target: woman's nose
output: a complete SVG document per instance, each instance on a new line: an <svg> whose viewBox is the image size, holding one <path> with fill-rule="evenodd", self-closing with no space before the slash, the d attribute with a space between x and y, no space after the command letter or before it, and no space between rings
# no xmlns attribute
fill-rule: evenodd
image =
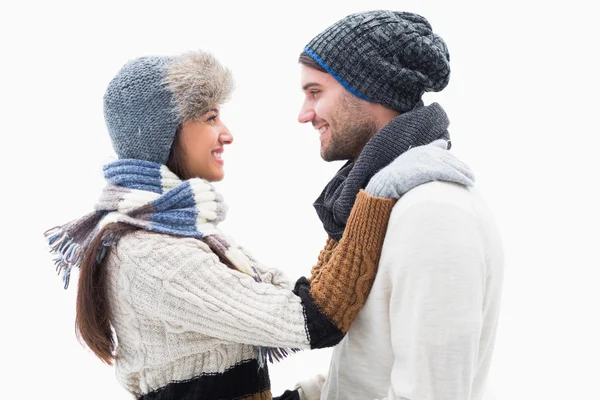
<svg viewBox="0 0 600 400"><path fill-rule="evenodd" d="M229 130L226 125L223 124L223 126L222 130L220 134L220 142L224 144L231 144L233 141L233 136Z"/></svg>

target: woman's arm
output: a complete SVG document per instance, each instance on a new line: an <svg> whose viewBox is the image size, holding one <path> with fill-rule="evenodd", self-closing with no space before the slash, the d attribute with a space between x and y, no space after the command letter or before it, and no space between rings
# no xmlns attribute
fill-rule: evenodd
<svg viewBox="0 0 600 400"><path fill-rule="evenodd" d="M316 267L318 274L309 282L305 277L298 280L293 291L272 284L256 282L249 276L226 267L212 254L201 251L195 252L163 282L159 311L162 318L177 329L189 330L235 342L275 347L318 348L333 346L340 341L366 300L375 276L388 220L394 201L389 199L375 198L361 191L358 196L343 237L330 254L322 254ZM172 248L168 251L180 251Z"/></svg>

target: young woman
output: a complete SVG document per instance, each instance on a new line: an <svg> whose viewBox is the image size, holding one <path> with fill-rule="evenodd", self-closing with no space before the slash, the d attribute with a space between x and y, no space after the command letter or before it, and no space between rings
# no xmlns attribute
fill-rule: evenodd
<svg viewBox="0 0 600 400"><path fill-rule="evenodd" d="M377 193L360 192L341 241L329 240L320 254L310 280L301 277L292 289L280 271L263 267L220 231L217 224L225 218L226 205L210 183L223 179L222 149L234 139L220 118L219 108L233 89L231 74L208 53L194 52L175 57L146 57L127 62L110 83L104 97L106 123L118 160L103 167L107 183L94 212L46 233L67 287L72 267L79 267L76 325L80 338L104 363L115 363L118 380L137 399L271 399L267 362L283 357L292 351L333 346L341 340L366 299L374 279L388 218L395 200L376 197Z"/></svg>

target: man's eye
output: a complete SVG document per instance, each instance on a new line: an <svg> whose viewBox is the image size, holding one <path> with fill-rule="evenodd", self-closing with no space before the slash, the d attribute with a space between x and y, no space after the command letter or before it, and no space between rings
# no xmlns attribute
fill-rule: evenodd
<svg viewBox="0 0 600 400"><path fill-rule="evenodd" d="M320 91L314 90L315 91L310 91L310 93L313 97L320 93Z"/></svg>

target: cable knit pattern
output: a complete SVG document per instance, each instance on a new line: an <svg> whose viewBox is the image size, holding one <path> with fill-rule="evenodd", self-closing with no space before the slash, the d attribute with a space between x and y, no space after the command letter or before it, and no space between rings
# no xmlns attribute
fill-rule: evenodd
<svg viewBox="0 0 600 400"><path fill-rule="evenodd" d="M120 383L139 399L151 400L210 398L253 399L271 399L267 367L258 368L258 349L266 347L308 349L334 345L340 341L365 301L377 268L377 260L394 200L371 197L362 190L356 202L356 211L351 214L347 230L339 244L330 239L314 268L313 287L302 277L292 292L284 275L279 271L262 266L246 253L261 277L259 281L244 273L226 266L205 242L194 238L179 237L143 230L125 234L109 252L103 267L109 269L108 294L111 307L111 321L117 335L116 371Z"/></svg>
<svg viewBox="0 0 600 400"><path fill-rule="evenodd" d="M369 293L374 280L390 212L395 201L389 199L383 200L371 197L362 189L358 195L346 229L346 233L337 247L335 253L324 254L323 258L331 257L328 260L330 266L326 271L320 270L317 277L313 277L311 293L320 309L331 318L341 331L347 332L351 324L364 304ZM361 215L370 214L370 219L355 218ZM347 285L348 282L357 282L356 287ZM333 299L345 299L344 303Z"/></svg>
<svg viewBox="0 0 600 400"><path fill-rule="evenodd" d="M181 181L163 165L142 160L120 160L105 166L105 176L109 183L93 213L45 232L67 286L71 269L79 266L86 248L100 235L101 248L95 260L109 270L107 291L111 323L116 333L117 348L115 358L118 379L129 391L143 400L195 399L200 398L239 399L268 395L270 388L266 364L300 349L313 349L333 346L341 340L366 299L377 265L371 261L377 257L394 200L372 197L364 192L359 194L354 212L338 245L330 240L315 270L315 289L304 276L291 288L281 273L264 268L219 230L217 224L225 218L225 204L209 183L200 179ZM138 227L138 232L116 235L103 229L114 222Z"/></svg>
<svg viewBox="0 0 600 400"><path fill-rule="evenodd" d="M118 379L122 385L137 396L150 392L176 381L184 381L203 374L221 373L235 365L256 358L256 348L244 340L228 340L219 336L225 325L211 317L216 308L227 305L212 306L211 297L215 295L215 290L204 292L200 282L204 280L211 286L215 279L224 278L233 289L227 293L224 287L219 286L221 298L240 297L232 292L236 289L256 295L256 288L239 282L254 279L244 274L230 269L221 264L219 268L224 274L214 274L218 259L203 242L195 239L180 238L142 231L123 236L114 250L110 252L105 265L109 270L109 300L112 307L111 320L118 337L118 346L116 366ZM296 332L289 333L288 342L300 341L308 347L300 301L290 290L278 289L285 292L291 300L289 313L278 313L282 318L280 325L292 324L297 327ZM186 295L178 291L188 278L193 280L187 285L190 292ZM237 338L243 335L237 331ZM263 325L262 330L269 329Z"/></svg>
<svg viewBox="0 0 600 400"><path fill-rule="evenodd" d="M326 244L324 248L320 253L318 257L318 262L313 267L311 271L311 277L308 281L312 283L316 278L317 280L323 267L323 266L327 264L331 258L338 243L330 237L327 238Z"/></svg>
<svg viewBox="0 0 600 400"><path fill-rule="evenodd" d="M179 324L180 329L205 333L212 336L217 336L231 342L278 347L290 347L307 348L308 344L304 329L304 321L301 302L292 292L272 285L257 282L248 275L224 267L213 253L184 252L183 257L178 260L173 260L173 264L181 266L163 281L163 297L159 311L163 318L172 325ZM158 257L182 257L170 248Z"/></svg>

